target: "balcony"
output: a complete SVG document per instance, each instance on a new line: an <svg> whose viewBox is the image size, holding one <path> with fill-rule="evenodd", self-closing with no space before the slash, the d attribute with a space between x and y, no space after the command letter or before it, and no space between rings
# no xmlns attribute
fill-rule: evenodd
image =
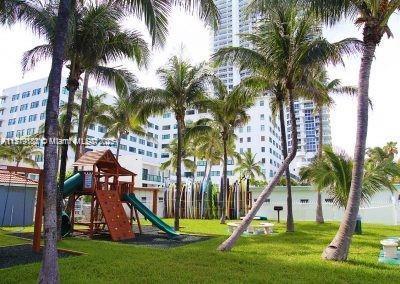
<svg viewBox="0 0 400 284"><path fill-rule="evenodd" d="M162 182L163 178L161 176L148 174L142 174L142 180L153 182Z"/></svg>

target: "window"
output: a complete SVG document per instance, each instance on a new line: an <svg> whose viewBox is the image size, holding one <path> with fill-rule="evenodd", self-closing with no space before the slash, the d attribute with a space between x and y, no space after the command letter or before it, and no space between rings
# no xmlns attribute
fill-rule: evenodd
<svg viewBox="0 0 400 284"><path fill-rule="evenodd" d="M167 112L169 113L164 113L163 116L163 118L170 118L171 117L171 113Z"/></svg>
<svg viewBox="0 0 400 284"><path fill-rule="evenodd" d="M146 151L146 156L151 157L152 157L152 152L148 151Z"/></svg>
<svg viewBox="0 0 400 284"><path fill-rule="evenodd" d="M8 131L6 134L6 138L13 138L14 136L14 131Z"/></svg>
<svg viewBox="0 0 400 284"><path fill-rule="evenodd" d="M232 159L228 159L227 161L227 165L234 165L234 160Z"/></svg>
<svg viewBox="0 0 400 284"><path fill-rule="evenodd" d="M261 161L262 164L265 164L266 160L265 158L262 158Z"/></svg>
<svg viewBox="0 0 400 284"><path fill-rule="evenodd" d="M99 125L98 128L98 132L102 133L106 133L107 130L105 126L103 126Z"/></svg>
<svg viewBox="0 0 400 284"><path fill-rule="evenodd" d="M31 135L35 134L35 128L28 128L27 131L27 135Z"/></svg>
<svg viewBox="0 0 400 284"><path fill-rule="evenodd" d="M260 106L264 106L264 100L261 100L259 104Z"/></svg>
<svg viewBox="0 0 400 284"><path fill-rule="evenodd" d="M210 174L212 176L220 176L220 171L211 171Z"/></svg>
<svg viewBox="0 0 400 284"><path fill-rule="evenodd" d="M247 137L247 142L251 142L251 137Z"/></svg>
<svg viewBox="0 0 400 284"><path fill-rule="evenodd" d="M265 153L263 152L265 152L265 147L261 147L261 152Z"/></svg>
<svg viewBox="0 0 400 284"><path fill-rule="evenodd" d="M195 114L195 110L193 109L191 110L187 110L186 113L188 115L194 115Z"/></svg>
<svg viewBox="0 0 400 284"><path fill-rule="evenodd" d="M157 153L154 153L154 158L157 158L158 157Z"/></svg>
<svg viewBox="0 0 400 284"><path fill-rule="evenodd" d="M24 92L23 92L21 97L24 98L26 98L30 96L30 92L28 91Z"/></svg>
<svg viewBox="0 0 400 284"><path fill-rule="evenodd" d="M30 108L37 108L39 105L39 101L33 101L35 102L31 102L31 104Z"/></svg>
<svg viewBox="0 0 400 284"><path fill-rule="evenodd" d="M62 94L67 94L68 92L68 91L65 86L64 88L63 86L62 90Z"/></svg>
<svg viewBox="0 0 400 284"><path fill-rule="evenodd" d="M197 177L204 177L205 176L205 172L203 171L198 171L197 173Z"/></svg>
<svg viewBox="0 0 400 284"><path fill-rule="evenodd" d="M146 145L149 147L153 147L153 143L149 141L147 141Z"/></svg>
<svg viewBox="0 0 400 284"><path fill-rule="evenodd" d="M171 128L171 126L169 125L164 125L163 127L162 125L162 130L170 130Z"/></svg>
<svg viewBox="0 0 400 284"><path fill-rule="evenodd" d="M35 155L35 162L43 162L43 155Z"/></svg>
<svg viewBox="0 0 400 284"><path fill-rule="evenodd" d="M29 122L32 122L37 120L37 114L33 114L35 115L29 115Z"/></svg>
<svg viewBox="0 0 400 284"><path fill-rule="evenodd" d="M14 94L12 97L12 101L18 100L19 98L19 94Z"/></svg>
<svg viewBox="0 0 400 284"><path fill-rule="evenodd" d="M16 118L12 118L14 119L9 119L8 121L8 125L15 125L16 123Z"/></svg>
<svg viewBox="0 0 400 284"><path fill-rule="evenodd" d="M130 141L133 142L137 142L137 138L133 136L130 136Z"/></svg>
<svg viewBox="0 0 400 284"><path fill-rule="evenodd" d="M261 141L265 141L265 136L261 136Z"/></svg>
<svg viewBox="0 0 400 284"><path fill-rule="evenodd" d="M38 89L34 89L32 93L33 96L38 95L41 93L41 88L36 88Z"/></svg>
<svg viewBox="0 0 400 284"><path fill-rule="evenodd" d="M28 104L24 104L20 106L20 111L23 111L28 109Z"/></svg>
<svg viewBox="0 0 400 284"><path fill-rule="evenodd" d="M129 147L129 152L136 153L136 148L134 147Z"/></svg>
<svg viewBox="0 0 400 284"><path fill-rule="evenodd" d="M48 86L46 86L43 88L43 92L46 93L48 92Z"/></svg>
<svg viewBox="0 0 400 284"><path fill-rule="evenodd" d="M16 135L17 138L23 137L24 136L24 132L26 131L22 130L17 130Z"/></svg>
<svg viewBox="0 0 400 284"><path fill-rule="evenodd" d="M139 139L139 144L144 145L145 145L145 140L143 139Z"/></svg>
<svg viewBox="0 0 400 284"><path fill-rule="evenodd" d="M18 124L21 124L26 122L26 116L22 116L24 117L19 117L18 122Z"/></svg>
<svg viewBox="0 0 400 284"><path fill-rule="evenodd" d="M126 140L127 138L127 134L123 134L121 135L121 139L122 139Z"/></svg>
<svg viewBox="0 0 400 284"><path fill-rule="evenodd" d="M265 131L265 125L261 125L261 131Z"/></svg>
<svg viewBox="0 0 400 284"><path fill-rule="evenodd" d="M40 120L44 120L46 115L45 116L45 112L44 112L40 114Z"/></svg>
<svg viewBox="0 0 400 284"><path fill-rule="evenodd" d="M120 150L124 150L125 152L127 149L127 145L121 144L120 143L120 148L119 146Z"/></svg>
<svg viewBox="0 0 400 284"><path fill-rule="evenodd" d="M18 106L14 106L10 108L10 113L14 113L18 111Z"/></svg>
<svg viewBox="0 0 400 284"><path fill-rule="evenodd" d="M265 120L265 115L263 114L260 115L260 120Z"/></svg>
<svg viewBox="0 0 400 284"><path fill-rule="evenodd" d="M47 99L43 99L45 100L42 100L42 104L40 105L45 106L47 105Z"/></svg>
<svg viewBox="0 0 400 284"><path fill-rule="evenodd" d="M198 160L200 161L197 161L197 166L206 166L207 162L202 160Z"/></svg>
<svg viewBox="0 0 400 284"><path fill-rule="evenodd" d="M227 171L227 176L233 176L233 171Z"/></svg>
<svg viewBox="0 0 400 284"><path fill-rule="evenodd" d="M162 153L161 156L161 158L169 158L169 154L167 153Z"/></svg>
<svg viewBox="0 0 400 284"><path fill-rule="evenodd" d="M170 134L165 134L161 136L163 137L162 138L163 140L170 139Z"/></svg>
<svg viewBox="0 0 400 284"><path fill-rule="evenodd" d="M93 123L89 125L89 129L91 130L95 130L95 123L94 125Z"/></svg>
<svg viewBox="0 0 400 284"><path fill-rule="evenodd" d="M239 133L243 133L243 127L240 127L239 129Z"/></svg>
<svg viewBox="0 0 400 284"><path fill-rule="evenodd" d="M246 128L247 132L251 132L251 126L247 126L247 130Z"/></svg>
<svg viewBox="0 0 400 284"><path fill-rule="evenodd" d="M243 138L239 138L239 142L242 143L243 143Z"/></svg>
<svg viewBox="0 0 400 284"><path fill-rule="evenodd" d="M143 155L145 154L145 151L142 149L138 149L138 154Z"/></svg>

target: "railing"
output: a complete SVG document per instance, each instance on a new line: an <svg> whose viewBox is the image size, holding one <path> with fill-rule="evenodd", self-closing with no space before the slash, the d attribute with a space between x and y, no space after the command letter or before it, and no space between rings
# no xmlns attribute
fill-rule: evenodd
<svg viewBox="0 0 400 284"><path fill-rule="evenodd" d="M162 178L163 179L161 176L148 174L143 174L142 176L142 180L150 181L155 182L162 182Z"/></svg>

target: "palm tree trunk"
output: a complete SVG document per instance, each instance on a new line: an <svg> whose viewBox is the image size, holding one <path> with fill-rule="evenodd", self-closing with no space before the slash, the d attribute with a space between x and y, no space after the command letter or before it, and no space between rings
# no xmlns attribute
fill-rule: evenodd
<svg viewBox="0 0 400 284"><path fill-rule="evenodd" d="M287 197L287 218L286 231L289 232L294 232L294 224L292 204L292 197L291 182L290 169L288 166L285 172L286 177ZM287 146L286 128L285 123L284 112L283 95L281 94L279 100L278 98L279 110L279 114L281 133L281 139L282 153L285 160L288 155Z"/></svg>
<svg viewBox="0 0 400 284"><path fill-rule="evenodd" d="M78 160L83 153L84 146L83 135L84 121L84 117L86 110L87 97L88 93L88 88L89 78L90 76L88 71L85 72L85 73L82 92L82 96L78 122L78 130L77 135L78 141L76 150L75 155L75 161Z"/></svg>
<svg viewBox="0 0 400 284"><path fill-rule="evenodd" d="M296 119L294 109L294 105L293 90L288 90L289 102L290 114L292 130L292 144L290 153L280 166L277 172L271 181L264 189L259 196L257 200L253 205L249 212L248 212L239 226L235 230L230 237L221 244L218 248L218 250L223 251L227 251L231 250L231 249L242 234L248 227L266 199L269 197L274 188L277 184L283 174L289 166L290 162L295 158L297 151L297 134Z"/></svg>
<svg viewBox="0 0 400 284"><path fill-rule="evenodd" d="M64 55L64 49L70 14L71 4L70 0L60 0L56 25L56 30L53 50L51 70L49 76L49 94L46 109L45 131L44 135L48 142L45 144L44 153L44 205L44 245L42 265L39 276L39 283L59 283L57 244L57 171L58 167L57 144L50 141L58 139L58 125L59 103L61 77Z"/></svg>
<svg viewBox="0 0 400 284"><path fill-rule="evenodd" d="M318 187L317 192L317 199L316 218L316 222L321 224L325 222L324 221L322 206L322 200L321 191ZM323 138L323 127L322 120L323 112L321 106L319 109L319 138L318 155L318 159L322 158Z"/></svg>
<svg viewBox="0 0 400 284"><path fill-rule="evenodd" d="M226 131L223 135L223 174L221 192L221 213L220 224L225 224L226 216L226 198L228 189L227 178L227 161L228 157L227 152L227 138Z"/></svg>
<svg viewBox="0 0 400 284"><path fill-rule="evenodd" d="M182 181L181 168L182 159L183 137L183 124L182 122L184 119L182 115L176 115L177 125L177 140L178 138L177 145L177 154L176 183L176 192L175 196L174 217L174 230L179 231L180 208L181 194Z"/></svg>
<svg viewBox="0 0 400 284"><path fill-rule="evenodd" d="M323 252L322 257L329 260L342 261L347 259L352 236L356 225L356 219L358 214L361 196L361 191L366 144L368 124L368 110L369 82L371 67L377 43L365 40L365 37L373 33L368 27L364 27L364 45L359 74L357 122L356 141L354 155L354 163L352 173L352 179L349 197L343 218L338 231L336 235L328 247Z"/></svg>
<svg viewBox="0 0 400 284"><path fill-rule="evenodd" d="M68 97L67 108L65 122L63 126L63 137L61 147L61 157L59 175L59 187L57 199L57 211L58 219L57 217L58 231L58 238L61 239L61 220L63 205L63 192L66 173L67 156L68 154L70 133L71 129L72 119L72 110L74 101L75 93L79 86L79 75L76 75L75 68L71 65L71 70L70 75L67 82L67 88L69 92Z"/></svg>
<svg viewBox="0 0 400 284"><path fill-rule="evenodd" d="M116 157L117 162L119 158L120 147L121 141L121 136L123 135L119 135L117 139L117 144Z"/></svg>

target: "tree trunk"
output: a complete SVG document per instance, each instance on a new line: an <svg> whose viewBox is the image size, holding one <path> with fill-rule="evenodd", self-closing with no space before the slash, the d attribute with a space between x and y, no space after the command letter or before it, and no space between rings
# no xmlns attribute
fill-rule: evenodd
<svg viewBox="0 0 400 284"><path fill-rule="evenodd" d="M118 162L120 149L121 137L123 135L119 135L117 139L117 146L116 155L116 159Z"/></svg>
<svg viewBox="0 0 400 284"><path fill-rule="evenodd" d="M84 152L83 130L84 128L84 118L86 110L87 98L88 92L89 74L87 70L85 73L82 92L82 96L80 109L78 123L77 142L78 141L76 150L75 155L75 161L79 159L80 157Z"/></svg>
<svg viewBox="0 0 400 284"><path fill-rule="evenodd" d="M324 221L322 206L322 200L321 191L319 187L317 190L317 199L316 218L316 222L321 224L325 222ZM319 109L319 138L318 155L318 159L322 159L323 137L323 128L322 121L323 111L321 106Z"/></svg>
<svg viewBox="0 0 400 284"><path fill-rule="evenodd" d="M224 131L223 138L223 174L221 190L221 213L220 224L225 224L226 216L226 198L228 189L227 178L227 161L228 157L227 152L227 136L226 131Z"/></svg>
<svg viewBox="0 0 400 284"><path fill-rule="evenodd" d="M293 216L292 201L291 178L290 173L290 169L288 166L285 172L286 177L287 197L287 218L286 231L289 232L294 232L294 223ZM284 109L283 96L284 95L280 94L278 99L279 109L279 114L281 133L281 140L282 152L284 159L286 159L288 155L287 147L286 126L284 114Z"/></svg>
<svg viewBox="0 0 400 284"><path fill-rule="evenodd" d="M235 230L230 237L221 244L218 248L218 250L223 251L227 251L231 250L231 249L242 234L248 227L255 216L265 201L269 196L285 171L289 166L290 162L295 158L297 151L297 134L296 119L294 109L294 100L292 90L288 90L290 114L292 131L292 146L290 153L279 168L277 172L271 181L264 189L259 196L256 201L239 226Z"/></svg>
<svg viewBox="0 0 400 284"><path fill-rule="evenodd" d="M359 74L358 103L356 141L354 155L354 163L352 173L352 179L349 197L343 218L338 231L336 235L328 247L327 246L322 255L323 258L329 260L342 261L347 259L352 236L356 225L356 219L358 214L361 196L361 189L363 176L363 172L368 124L368 110L369 82L371 67L376 47L376 43L364 40L364 45ZM364 28L364 37L368 36L369 28Z"/></svg>
<svg viewBox="0 0 400 284"><path fill-rule="evenodd" d="M63 205L63 192L66 173L66 168L68 151L69 147L69 141L71 129L72 119L72 112L75 94L79 86L79 75L76 75L76 68L73 67L74 64L71 64L71 69L69 77L67 81L68 98L66 115L65 119L65 123L63 126L63 134L61 146L61 157L59 175L59 186L57 201L57 214L58 216L57 220L58 228L58 239L61 239L61 220Z"/></svg>
<svg viewBox="0 0 400 284"><path fill-rule="evenodd" d="M176 188L174 216L174 229L179 232L180 207L181 192L182 182L181 167L182 159L183 137L183 125L182 121L184 121L184 117L181 115L176 115L177 125L177 145L178 143L177 148L178 153L177 154L176 183Z"/></svg>
<svg viewBox="0 0 400 284"><path fill-rule="evenodd" d="M59 283L57 243L57 173L58 166L57 143L50 143L52 139L58 139L58 126L59 104L61 77L64 55L64 49L70 14L71 4L70 0L60 0L56 25L56 30L53 50L51 70L49 76L49 94L46 109L45 131L44 135L49 143L46 143L44 149L44 209L44 245L42 265L39 276L39 283Z"/></svg>

